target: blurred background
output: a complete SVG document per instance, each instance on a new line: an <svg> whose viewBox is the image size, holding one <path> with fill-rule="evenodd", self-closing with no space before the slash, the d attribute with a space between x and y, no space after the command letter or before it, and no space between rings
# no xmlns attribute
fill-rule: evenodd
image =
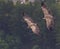
<svg viewBox="0 0 60 49"><path fill-rule="evenodd" d="M60 49L60 0L0 0L0 49ZM41 9L41 2L44 1L45 1L48 8L50 8L51 11L53 16L54 16L55 20L54 18L55 24L55 26L53 31L51 32L48 31L45 25L45 20L42 19L44 15ZM24 12L30 16L38 25L40 29L40 35L39 33L40 36L37 35L33 33L31 29L29 28L27 28L27 24L24 22L22 16L23 18L22 12Z"/></svg>

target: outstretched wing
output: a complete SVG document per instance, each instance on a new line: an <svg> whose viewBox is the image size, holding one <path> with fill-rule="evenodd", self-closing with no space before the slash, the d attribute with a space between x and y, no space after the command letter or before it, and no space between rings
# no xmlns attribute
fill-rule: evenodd
<svg viewBox="0 0 60 49"><path fill-rule="evenodd" d="M23 18L26 23L27 23L29 28L34 32L32 33L39 34L40 30L38 26L34 21L33 19L32 21L32 18L26 15L23 17Z"/></svg>
<svg viewBox="0 0 60 49"><path fill-rule="evenodd" d="M54 23L54 19L52 15L50 13L45 4L46 3L42 3L42 7L41 7L44 14L44 18L42 19L45 19L46 23L46 26L49 30L52 26L53 28Z"/></svg>

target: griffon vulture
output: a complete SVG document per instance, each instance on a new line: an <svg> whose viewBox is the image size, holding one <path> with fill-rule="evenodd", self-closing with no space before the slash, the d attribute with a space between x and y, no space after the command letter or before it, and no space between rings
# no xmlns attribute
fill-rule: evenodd
<svg viewBox="0 0 60 49"><path fill-rule="evenodd" d="M47 8L45 3L43 2L41 3L42 7L41 8L44 15L44 16L43 20L44 18L46 22L46 26L48 30L49 30L53 29L54 23L54 19L52 15L48 9Z"/></svg>
<svg viewBox="0 0 60 49"><path fill-rule="evenodd" d="M28 28L30 28L33 32L34 33L39 35L40 30L37 24L37 23L34 22L34 20L32 20L32 18L25 14L24 14L23 18L26 23L28 24Z"/></svg>

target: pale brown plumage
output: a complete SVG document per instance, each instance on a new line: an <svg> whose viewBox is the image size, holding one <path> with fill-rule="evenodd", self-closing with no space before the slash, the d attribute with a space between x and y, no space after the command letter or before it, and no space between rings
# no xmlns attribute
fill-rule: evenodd
<svg viewBox="0 0 60 49"><path fill-rule="evenodd" d="M46 23L46 28L47 26L48 30L52 28L53 28L54 24L54 19L52 15L50 13L45 4L42 4L42 7L41 7L44 14L44 18L42 19L45 19Z"/></svg>
<svg viewBox="0 0 60 49"><path fill-rule="evenodd" d="M40 31L39 27L38 27L37 23L35 23L32 19L32 18L27 15L24 15L23 17L24 21L28 24L28 28L30 28L33 32L34 33L38 35Z"/></svg>

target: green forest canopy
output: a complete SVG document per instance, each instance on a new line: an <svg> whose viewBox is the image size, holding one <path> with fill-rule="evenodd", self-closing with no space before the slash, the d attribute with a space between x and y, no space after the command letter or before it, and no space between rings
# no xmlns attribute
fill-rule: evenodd
<svg viewBox="0 0 60 49"><path fill-rule="evenodd" d="M46 1L47 5L51 10L53 15L54 15L55 19L55 28L53 32L48 32L45 26L45 21L41 18L43 18L43 13L42 12L40 3L35 2L34 5L34 7L31 3L26 5L24 4L21 5L21 4L17 2L17 4L15 5L13 5L13 2L9 2L5 3L5 2L0 0L0 49L59 49L60 47L60 16L59 18L60 14L60 4L59 3L55 3L55 1L53 4L53 0L50 2L52 3L48 3L51 1L48 0ZM29 30L27 27L27 25L22 19L23 15L22 17L22 12L24 12L28 14L28 15L32 17L32 19L36 21L38 24L41 30L40 36L38 36L34 34L33 33L30 28Z"/></svg>

